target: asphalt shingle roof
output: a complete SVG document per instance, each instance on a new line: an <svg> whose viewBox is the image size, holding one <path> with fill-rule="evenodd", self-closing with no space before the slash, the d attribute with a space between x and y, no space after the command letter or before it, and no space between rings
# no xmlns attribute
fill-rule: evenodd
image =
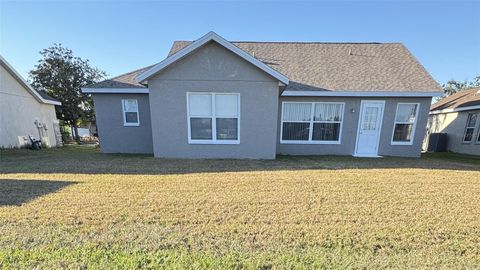
<svg viewBox="0 0 480 270"><path fill-rule="evenodd" d="M473 88L471 89L462 90L454 94L444 98L440 100L431 106L431 111L441 110L446 109L452 109L471 106L480 105L480 88Z"/></svg>
<svg viewBox="0 0 480 270"><path fill-rule="evenodd" d="M36 89L37 92L43 99L52 101L59 102L58 100L52 97L45 92L43 91L37 91Z"/></svg>
<svg viewBox="0 0 480 270"><path fill-rule="evenodd" d="M146 67L135 70L118 76L113 78L96 83L92 85L87 86L86 88L145 88L147 87L137 82L135 79L137 76L154 66L152 65L147 67Z"/></svg>
<svg viewBox="0 0 480 270"><path fill-rule="evenodd" d="M401 43L333 43L311 42L241 42L231 42L243 50L282 74L289 78L290 83L285 90L294 91L386 91L440 92L441 88L425 69ZM135 77L151 67L146 67L88 87L145 87L135 81ZM175 41L169 53L170 56L189 45L192 41Z"/></svg>

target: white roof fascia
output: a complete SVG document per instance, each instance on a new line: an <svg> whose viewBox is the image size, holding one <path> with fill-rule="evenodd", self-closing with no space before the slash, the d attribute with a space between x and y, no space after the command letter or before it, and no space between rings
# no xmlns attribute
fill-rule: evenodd
<svg viewBox="0 0 480 270"><path fill-rule="evenodd" d="M472 106L468 106L455 108L451 108L440 110L435 110L430 112L430 114L437 114L448 113L465 111L474 110L480 110L480 105L476 105Z"/></svg>
<svg viewBox="0 0 480 270"><path fill-rule="evenodd" d="M281 96L307 96L318 97L316 96L323 97L321 96L329 97L327 96L336 97L342 96L349 97L435 97L444 95L442 92L420 92L398 91L284 91Z"/></svg>
<svg viewBox="0 0 480 270"><path fill-rule="evenodd" d="M81 88L82 92L85 93L125 93L144 94L148 94L150 89L146 88Z"/></svg>

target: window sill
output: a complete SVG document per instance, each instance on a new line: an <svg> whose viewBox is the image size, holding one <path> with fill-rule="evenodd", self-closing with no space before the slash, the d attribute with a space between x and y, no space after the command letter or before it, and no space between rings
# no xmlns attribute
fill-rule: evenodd
<svg viewBox="0 0 480 270"><path fill-rule="evenodd" d="M135 124L124 124L124 127L137 127L141 124L137 123Z"/></svg>
<svg viewBox="0 0 480 270"><path fill-rule="evenodd" d="M382 158L384 157L379 155L373 154L354 154L353 157L366 158Z"/></svg>
<svg viewBox="0 0 480 270"><path fill-rule="evenodd" d="M314 144L321 145L338 145L342 143L339 141L288 141L282 140L281 139L280 144L306 144L310 145Z"/></svg>
<svg viewBox="0 0 480 270"><path fill-rule="evenodd" d="M240 141L212 141L194 140L190 140L189 139L188 144L195 144L212 145L236 145L240 144Z"/></svg>
<svg viewBox="0 0 480 270"><path fill-rule="evenodd" d="M391 142L391 145L398 145L409 146L413 145L413 142Z"/></svg>

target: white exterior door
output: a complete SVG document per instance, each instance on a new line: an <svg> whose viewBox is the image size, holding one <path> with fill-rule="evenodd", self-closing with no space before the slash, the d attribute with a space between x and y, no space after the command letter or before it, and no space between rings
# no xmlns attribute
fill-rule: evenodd
<svg viewBox="0 0 480 270"><path fill-rule="evenodd" d="M357 156L378 156L378 148L380 135L383 116L384 108L384 101L370 101L362 100L361 105L359 122L355 154Z"/></svg>

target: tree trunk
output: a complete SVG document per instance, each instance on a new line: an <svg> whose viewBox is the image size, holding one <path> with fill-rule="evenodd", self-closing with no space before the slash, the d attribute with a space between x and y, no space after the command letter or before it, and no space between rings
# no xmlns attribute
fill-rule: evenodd
<svg viewBox="0 0 480 270"><path fill-rule="evenodd" d="M77 121L73 121L72 125L74 130L74 135L73 135L75 140L77 143L78 144L82 143L80 141L80 136L78 134L78 128L75 122Z"/></svg>
<svg viewBox="0 0 480 270"><path fill-rule="evenodd" d="M70 123L69 122L70 128L71 139L74 140L75 138L75 132L73 128L73 125Z"/></svg>

